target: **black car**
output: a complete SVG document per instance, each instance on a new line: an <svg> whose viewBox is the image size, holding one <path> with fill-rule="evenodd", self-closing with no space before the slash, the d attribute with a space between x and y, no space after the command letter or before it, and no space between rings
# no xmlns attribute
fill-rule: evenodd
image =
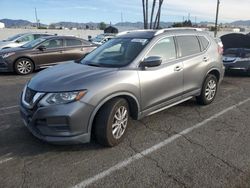
<svg viewBox="0 0 250 188"><path fill-rule="evenodd" d="M43 37L28 43L20 47L7 49L0 51L0 72L16 72L17 74L24 75L31 73L37 69L43 68L57 64L61 62L80 59L86 54L92 51L97 46L87 41L80 38L69 36L49 36L47 37Z"/></svg>
<svg viewBox="0 0 250 188"><path fill-rule="evenodd" d="M221 38L223 45L224 49L223 58L223 62L227 72L250 73L250 35L246 35L241 33L231 33L229 34L223 35Z"/></svg>
<svg viewBox="0 0 250 188"><path fill-rule="evenodd" d="M227 72L242 72L249 73L250 75L250 49L242 48L228 48L230 49L226 49L223 54L223 63L225 67Z"/></svg>

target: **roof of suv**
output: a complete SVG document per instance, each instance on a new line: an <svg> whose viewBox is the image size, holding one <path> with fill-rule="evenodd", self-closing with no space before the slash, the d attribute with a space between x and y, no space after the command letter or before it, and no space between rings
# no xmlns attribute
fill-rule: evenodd
<svg viewBox="0 0 250 188"><path fill-rule="evenodd" d="M185 34L189 34L191 33L196 34L197 32L202 33L200 32L204 33L201 29L193 28L166 28L168 29L154 30L135 30L122 32L117 35L118 38L139 38L150 39L161 34L166 33L172 33Z"/></svg>

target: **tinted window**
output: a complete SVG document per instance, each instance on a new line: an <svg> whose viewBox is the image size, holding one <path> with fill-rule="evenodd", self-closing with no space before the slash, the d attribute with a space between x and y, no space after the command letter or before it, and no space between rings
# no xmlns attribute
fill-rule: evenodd
<svg viewBox="0 0 250 188"><path fill-rule="evenodd" d="M43 45L47 48L59 48L63 46L62 44L63 44L62 40L60 39L53 39L48 41L47 41L42 44Z"/></svg>
<svg viewBox="0 0 250 188"><path fill-rule="evenodd" d="M176 52L175 43L173 37L168 37L170 38L165 38L156 43L154 46L147 55L147 57L152 56L158 56L162 57L163 62L164 61L173 60L171 59L176 59Z"/></svg>
<svg viewBox="0 0 250 188"><path fill-rule="evenodd" d="M196 36L178 36L177 38L178 44L180 51L180 56L183 57L199 53L200 51L201 53L200 46L199 42Z"/></svg>
<svg viewBox="0 0 250 188"><path fill-rule="evenodd" d="M34 39L37 39L42 37L49 36L47 35L35 34L34 35Z"/></svg>
<svg viewBox="0 0 250 188"><path fill-rule="evenodd" d="M82 41L81 40L73 39L66 39L66 46L78 46L82 45Z"/></svg>
<svg viewBox="0 0 250 188"><path fill-rule="evenodd" d="M201 43L202 51L206 50L209 44L209 41L205 38L207 37L201 36L199 36L199 39Z"/></svg>

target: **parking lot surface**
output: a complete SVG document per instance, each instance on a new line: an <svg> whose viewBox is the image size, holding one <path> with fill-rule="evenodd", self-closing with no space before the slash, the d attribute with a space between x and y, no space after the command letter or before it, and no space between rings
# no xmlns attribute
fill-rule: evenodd
<svg viewBox="0 0 250 188"><path fill-rule="evenodd" d="M206 106L198 106L194 99L138 121L132 121L131 126L123 143L113 148L105 148L93 142L88 144L69 146L56 146L45 143L33 137L24 126L18 111L19 96L24 85L34 74L29 76L19 76L12 74L6 74L0 73L0 80L0 187L111 187L198 187L223 187L227 188L234 187L250 187L250 77L233 75L226 77L222 83L216 99L213 104Z"/></svg>

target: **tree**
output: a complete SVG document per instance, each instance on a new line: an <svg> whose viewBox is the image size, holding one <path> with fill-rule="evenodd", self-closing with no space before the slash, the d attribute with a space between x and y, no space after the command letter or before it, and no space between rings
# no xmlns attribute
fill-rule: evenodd
<svg viewBox="0 0 250 188"><path fill-rule="evenodd" d="M183 22L178 22L173 24L172 27L192 27L193 25L191 21L192 20L186 20Z"/></svg>
<svg viewBox="0 0 250 188"><path fill-rule="evenodd" d="M86 24L85 29L89 29L89 25L87 25Z"/></svg>
<svg viewBox="0 0 250 188"><path fill-rule="evenodd" d="M103 22L102 21L99 25L99 29L102 30L104 30L106 28L106 24Z"/></svg>
<svg viewBox="0 0 250 188"><path fill-rule="evenodd" d="M148 4L148 0L142 0L143 13L144 29L148 29L148 27L151 29L155 29L159 28L160 23L161 9L162 5L164 0L158 0L158 9L155 15L155 12L154 14L156 6L157 2L157 0L153 0L152 5L151 13L150 18L150 24L147 22L149 21L148 16L148 11L149 7ZM155 20L153 23L154 18L155 16Z"/></svg>

